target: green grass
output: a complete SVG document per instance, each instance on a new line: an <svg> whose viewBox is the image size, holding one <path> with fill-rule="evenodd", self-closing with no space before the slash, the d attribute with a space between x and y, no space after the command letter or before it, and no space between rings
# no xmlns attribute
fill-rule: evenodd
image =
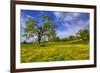
<svg viewBox="0 0 100 73"><path fill-rule="evenodd" d="M77 60L85 60L89 59L89 44L70 44L66 42L48 42L50 43L45 43L45 46L43 47L37 44L21 44L21 62L25 63L28 62L43 62L58 61L62 61Z"/></svg>

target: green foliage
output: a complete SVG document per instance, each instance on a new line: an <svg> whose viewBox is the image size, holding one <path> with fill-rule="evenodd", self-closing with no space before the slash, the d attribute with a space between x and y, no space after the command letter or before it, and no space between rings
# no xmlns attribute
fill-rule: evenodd
<svg viewBox="0 0 100 73"><path fill-rule="evenodd" d="M69 40L74 40L75 38L75 37L71 35L71 36L68 37Z"/></svg>
<svg viewBox="0 0 100 73"><path fill-rule="evenodd" d="M89 30L85 29L83 30L81 29L77 34L77 38L84 40L84 41L89 40Z"/></svg>
<svg viewBox="0 0 100 73"><path fill-rule="evenodd" d="M68 41L68 38L64 38L59 40L62 42L64 42Z"/></svg>
<svg viewBox="0 0 100 73"><path fill-rule="evenodd" d="M27 38L28 37L29 38L30 37L34 37L34 35L38 37L38 41L40 45L41 41L41 40L44 35L47 35L49 39L52 39L55 35L55 28L51 19L51 17L44 14L42 14L40 15L41 19L44 19L45 20L42 25L37 25L37 20L36 20L32 18L28 18L28 19L26 23L25 29L24 30Z"/></svg>
<svg viewBox="0 0 100 73"><path fill-rule="evenodd" d="M29 17L26 23L26 28L25 26L24 32L26 33L26 37L30 37L31 36L39 30L35 29L35 26L37 22L35 19L31 19Z"/></svg>
<svg viewBox="0 0 100 73"><path fill-rule="evenodd" d="M60 40L64 42L75 40L75 36L72 36L72 35L66 38Z"/></svg>
<svg viewBox="0 0 100 73"><path fill-rule="evenodd" d="M46 15L42 13L40 16L43 20L45 20L44 24L42 24L42 28L44 29L45 33L43 34L47 34L48 38L48 41L52 40L56 35L55 31L55 27L56 28L54 23L53 22L51 17Z"/></svg>
<svg viewBox="0 0 100 73"><path fill-rule="evenodd" d="M63 42L48 42L50 43L46 43L44 47L41 47L40 45L33 43L35 44L22 44L21 49L21 62L24 63L29 62L27 63L32 62L44 62L57 61L61 61L76 60L88 60L89 58L89 44L69 44L66 42L61 43Z"/></svg>
<svg viewBox="0 0 100 73"><path fill-rule="evenodd" d="M60 40L60 38L59 37L55 37L51 40L49 41L55 42L59 42Z"/></svg>

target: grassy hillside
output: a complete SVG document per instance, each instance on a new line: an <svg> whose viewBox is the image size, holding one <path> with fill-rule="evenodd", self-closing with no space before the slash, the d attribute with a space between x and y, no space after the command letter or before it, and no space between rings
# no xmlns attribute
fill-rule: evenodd
<svg viewBox="0 0 100 73"><path fill-rule="evenodd" d="M48 43L47 43L43 46L37 45L39 44L22 44L21 49L21 62L25 62L23 63L30 62L42 62L57 61L61 61L76 60L84 60L89 59L89 44L84 43L86 44L72 44L74 43L69 44L68 42L50 42Z"/></svg>

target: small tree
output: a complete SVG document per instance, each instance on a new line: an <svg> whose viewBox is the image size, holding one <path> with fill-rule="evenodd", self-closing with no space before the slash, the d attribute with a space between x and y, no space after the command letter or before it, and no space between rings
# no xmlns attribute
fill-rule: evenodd
<svg viewBox="0 0 100 73"><path fill-rule="evenodd" d="M68 37L68 40L74 40L75 38L75 36L72 36L72 35Z"/></svg>
<svg viewBox="0 0 100 73"><path fill-rule="evenodd" d="M80 30L77 34L77 37L80 39L85 40L89 40L89 30L85 29L84 30Z"/></svg>

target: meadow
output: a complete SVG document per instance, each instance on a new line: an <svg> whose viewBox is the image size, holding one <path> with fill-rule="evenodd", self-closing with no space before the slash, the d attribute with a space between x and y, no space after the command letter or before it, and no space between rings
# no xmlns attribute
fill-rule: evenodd
<svg viewBox="0 0 100 73"><path fill-rule="evenodd" d="M87 43L72 43L68 42L70 43L66 42L49 42L45 43L45 46L43 43L41 47L39 44L31 43L33 44L21 44L21 50L20 48L21 52L21 61L22 63L37 62L44 62L59 61L64 61L79 60L88 60L89 58L89 44Z"/></svg>

